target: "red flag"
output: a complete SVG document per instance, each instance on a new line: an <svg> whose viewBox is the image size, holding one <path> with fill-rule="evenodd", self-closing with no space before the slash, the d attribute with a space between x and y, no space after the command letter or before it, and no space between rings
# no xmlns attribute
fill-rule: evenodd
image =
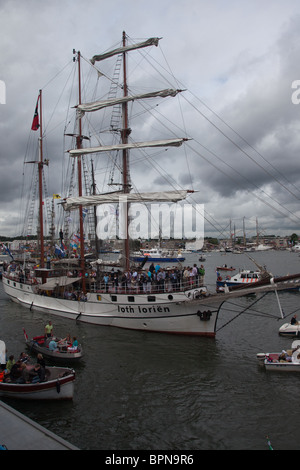
<svg viewBox="0 0 300 470"><path fill-rule="evenodd" d="M34 114L34 116L32 124L31 129L35 131L39 129L39 120L38 107L39 97L38 97Z"/></svg>

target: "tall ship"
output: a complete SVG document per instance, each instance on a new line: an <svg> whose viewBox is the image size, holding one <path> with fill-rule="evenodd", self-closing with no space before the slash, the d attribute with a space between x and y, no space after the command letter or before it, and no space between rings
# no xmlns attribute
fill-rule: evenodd
<svg viewBox="0 0 300 470"><path fill-rule="evenodd" d="M114 73L111 82L116 88L115 94L92 102L82 102L82 53L74 51L74 60L78 70L78 91L76 107L76 128L72 138L75 146L67 151L77 170L78 194L62 194L59 203L67 215L78 213L78 253L57 258L48 262L44 236L42 187L44 166L48 164L43 155L42 106L42 91L39 96L39 111L40 151L39 158L33 162L37 165L39 176L39 261L31 267L25 262L18 263L14 260L7 266L2 278L5 293L14 301L29 309L91 324L154 332L215 337L219 311L224 302L253 293L285 289L290 285L300 285L300 274L277 279L268 277L259 282L231 290L225 289L223 293L209 292L200 272L185 278L182 270L177 267L150 272L145 267L146 259L139 264L133 264L130 253L129 231L130 223L129 208L131 204L172 203L189 200L194 190L173 188L169 190L142 192L134 192L130 172L132 154L146 148L154 149L171 148L173 153L189 142L187 136L134 142L129 122L129 107L138 102L155 102L175 97L185 91L180 89L166 88L144 93L132 94L127 83L128 55L149 48L158 46L159 38L153 38L137 43L129 43L127 35L123 33L121 44L116 48L102 54L95 55L90 62L92 71L103 76L97 65L116 56L116 70L121 71L122 84L117 83ZM121 257L117 262L104 265L96 256L91 260L86 256L84 222L86 212L104 204L122 206L122 218L118 209L117 227L124 241ZM122 180L117 191L97 193L94 185L91 194L83 194L84 163L86 158L100 158L104 155L113 160L116 154L121 157L119 167ZM84 120L89 121L91 115L104 113L109 109L120 109L121 125L111 121L112 143L106 143L99 128L98 146L91 143L91 138L83 133ZM143 112L149 111L150 106L144 106Z"/></svg>

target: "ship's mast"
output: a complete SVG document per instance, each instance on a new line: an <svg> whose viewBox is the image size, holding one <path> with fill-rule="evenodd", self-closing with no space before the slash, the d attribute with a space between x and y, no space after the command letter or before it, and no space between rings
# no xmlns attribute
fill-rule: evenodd
<svg viewBox="0 0 300 470"><path fill-rule="evenodd" d="M125 256L125 268L128 272L130 268L129 237L128 232L128 203L124 202L126 217L124 230L125 240L124 246ZM123 191L125 194L130 192L129 176L128 165L128 149L123 149ZM130 134L130 130L128 127L128 105L126 101L122 106L123 116L123 127L121 132L122 138L122 143L127 145L128 141L128 135ZM127 78L127 73L126 52L123 52L123 96L126 97L128 96ZM126 47L126 35L123 30L123 47Z"/></svg>
<svg viewBox="0 0 300 470"><path fill-rule="evenodd" d="M80 241L80 263L82 275L82 288L84 293L86 292L85 275L84 243L83 218L82 206L80 204L79 211L79 219ZM78 194L80 198L82 195L82 164L81 160L82 156L80 154L77 161L78 181ZM78 99L80 105L81 103L81 66L80 59L81 55L79 50L77 53L78 67ZM81 117L79 117L78 124L78 134L76 140L76 145L77 149L81 149L82 145L82 122Z"/></svg>
<svg viewBox="0 0 300 470"><path fill-rule="evenodd" d="M43 150L42 127L42 90L39 90L39 96L40 118L40 136L39 141L40 159L38 164L39 186L39 215L40 237L40 267L44 269L44 240L43 217L43 190L42 186L43 162Z"/></svg>

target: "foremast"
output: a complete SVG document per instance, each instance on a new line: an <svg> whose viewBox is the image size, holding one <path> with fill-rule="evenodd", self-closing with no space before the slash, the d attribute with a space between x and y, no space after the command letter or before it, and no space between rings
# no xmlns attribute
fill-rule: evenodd
<svg viewBox="0 0 300 470"><path fill-rule="evenodd" d="M82 119L79 115L78 122L78 134L76 137L76 147L79 153L77 160L78 186L78 196L82 198L82 155L80 151L82 147ZM82 289L84 293L86 293L85 272L84 244L83 214L83 208L81 204L79 207L79 222L80 244L80 265L82 276ZM81 56L80 51L77 52L78 72L78 102L80 106L81 104Z"/></svg>

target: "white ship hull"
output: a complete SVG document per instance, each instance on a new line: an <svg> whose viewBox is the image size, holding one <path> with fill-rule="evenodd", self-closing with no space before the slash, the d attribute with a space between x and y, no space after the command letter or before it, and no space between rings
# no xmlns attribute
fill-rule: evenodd
<svg viewBox="0 0 300 470"><path fill-rule="evenodd" d="M3 284L6 294L14 301L30 309L96 325L111 326L136 330L214 337L219 309L223 301L220 297L215 296L194 300L199 294L200 289L192 289L182 292L170 292L151 294L93 293L87 293L87 301L76 301L42 295L35 293L36 286L25 284L3 277Z"/></svg>

